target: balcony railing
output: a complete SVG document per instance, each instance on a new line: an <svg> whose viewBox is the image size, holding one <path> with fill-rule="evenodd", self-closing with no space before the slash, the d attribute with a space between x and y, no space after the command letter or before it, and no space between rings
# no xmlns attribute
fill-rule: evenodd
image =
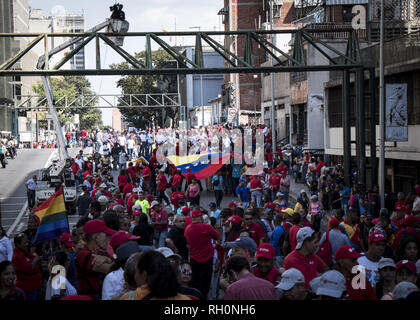
<svg viewBox="0 0 420 320"><path fill-rule="evenodd" d="M342 31L342 29L348 27L349 31L352 30L351 23L309 23L302 26L306 29L323 31L321 30L331 30L338 29L341 31L333 32L325 32L313 33L313 37L324 40L330 39L339 40L348 40L348 31ZM367 40L367 29L356 29L357 36L359 40Z"/></svg>

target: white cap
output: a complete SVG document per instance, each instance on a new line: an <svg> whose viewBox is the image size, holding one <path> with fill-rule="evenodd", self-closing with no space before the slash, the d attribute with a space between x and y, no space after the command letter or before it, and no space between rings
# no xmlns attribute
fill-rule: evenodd
<svg viewBox="0 0 420 320"><path fill-rule="evenodd" d="M103 183L99 186L102 188L107 188L107 185L104 183Z"/></svg>
<svg viewBox="0 0 420 320"><path fill-rule="evenodd" d="M300 194L304 193L308 193L303 189L301 189Z"/></svg>
<svg viewBox="0 0 420 320"><path fill-rule="evenodd" d="M318 199L318 196L316 195L312 195L310 198L311 200L316 199Z"/></svg>
<svg viewBox="0 0 420 320"><path fill-rule="evenodd" d="M132 191L134 192L132 193L137 193L138 191L137 187L136 189L135 187Z"/></svg>
<svg viewBox="0 0 420 320"><path fill-rule="evenodd" d="M378 270L381 270L382 268L389 267L393 267L395 270L396 266L396 265L393 259L389 258L381 258L378 263Z"/></svg>
<svg viewBox="0 0 420 320"><path fill-rule="evenodd" d="M152 208L157 205L159 205L161 204L157 201L152 201L151 205L151 209Z"/></svg>
<svg viewBox="0 0 420 320"><path fill-rule="evenodd" d="M105 204L108 203L108 198L105 196L101 196L98 198L98 202L101 204Z"/></svg>
<svg viewBox="0 0 420 320"><path fill-rule="evenodd" d="M344 276L339 272L335 270L330 270L321 275L320 280L319 287L317 288L316 295L322 295L331 297L336 298L342 298L343 293L346 289L346 282Z"/></svg>
<svg viewBox="0 0 420 320"><path fill-rule="evenodd" d="M141 211L142 210L142 206L139 204L137 204L132 207L133 210L137 210Z"/></svg>
<svg viewBox="0 0 420 320"><path fill-rule="evenodd" d="M182 258L179 254L175 254L170 248L166 247L161 247L154 250L158 252L159 252L165 256L165 258L170 258L168 257L175 256L179 258L179 259L183 259Z"/></svg>
<svg viewBox="0 0 420 320"><path fill-rule="evenodd" d="M294 249L299 249L302 247L304 240L311 237L315 231L311 228L309 227L306 227L302 228L298 231L296 236L297 242L296 248Z"/></svg>
<svg viewBox="0 0 420 320"><path fill-rule="evenodd" d="M293 288L293 286L299 283L305 283L305 279L304 276L298 269L294 268L290 268L282 273L280 283L275 287L282 290L287 291Z"/></svg>
<svg viewBox="0 0 420 320"><path fill-rule="evenodd" d="M315 294L316 294L318 287L319 289L321 278L321 276L320 276L318 277L317 277L311 280L309 284L312 292Z"/></svg>
<svg viewBox="0 0 420 320"><path fill-rule="evenodd" d="M412 283L407 281L402 281L395 286L393 292L393 299L395 300L402 299L406 299L408 295L412 293L413 292L419 291L418 287Z"/></svg>

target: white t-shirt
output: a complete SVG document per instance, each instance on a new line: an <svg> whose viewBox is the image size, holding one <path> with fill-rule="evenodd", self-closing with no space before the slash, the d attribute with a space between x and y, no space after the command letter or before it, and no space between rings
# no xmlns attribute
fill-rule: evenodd
<svg viewBox="0 0 420 320"><path fill-rule="evenodd" d="M369 260L365 255L357 259L358 264L364 267L365 268L366 276L372 286L372 287L379 281L380 277L378 270L378 262L374 262Z"/></svg>
<svg viewBox="0 0 420 320"><path fill-rule="evenodd" d="M133 149L135 144L134 139L128 139L127 142L127 148L129 149Z"/></svg>
<svg viewBox="0 0 420 320"><path fill-rule="evenodd" d="M125 146L126 142L126 138L124 136L120 136L118 139L119 143L121 146Z"/></svg>
<svg viewBox="0 0 420 320"><path fill-rule="evenodd" d="M27 181L28 188L29 190L33 190L33 192L36 188L36 184L35 182L32 178Z"/></svg>
<svg viewBox="0 0 420 320"><path fill-rule="evenodd" d="M103 283L102 292L102 300L111 300L113 297L121 295L123 291L124 279L124 270L121 268L108 274L105 278Z"/></svg>

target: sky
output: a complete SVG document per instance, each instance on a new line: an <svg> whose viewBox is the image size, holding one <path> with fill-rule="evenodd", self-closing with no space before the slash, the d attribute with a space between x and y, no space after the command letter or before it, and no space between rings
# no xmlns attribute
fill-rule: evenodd
<svg viewBox="0 0 420 320"><path fill-rule="evenodd" d="M204 31L221 30L222 26L220 18L217 14L223 6L224 0L119 0L124 6L124 11L126 15L126 19L130 24L129 32L150 32L175 31L176 24L176 31L198 31L189 27L200 27ZM111 14L109 7L117 2L113 0L75 0L71 1L53 0L29 0L29 6L34 9L41 9L48 14L56 14L64 12L68 14L84 14L86 30L105 21ZM95 77L88 77L92 85L92 89L99 94L118 94L122 92L116 86L119 76L97 76ZM111 49L101 45L101 62L103 67L123 61L121 57ZM144 40L139 42L140 38L126 38L123 48L130 53L144 51ZM96 64L94 47L93 42L85 48L86 69L94 69ZM195 43L193 38L176 39L167 37L165 41L174 45L187 45ZM111 125L111 109L102 109L103 121L105 125Z"/></svg>

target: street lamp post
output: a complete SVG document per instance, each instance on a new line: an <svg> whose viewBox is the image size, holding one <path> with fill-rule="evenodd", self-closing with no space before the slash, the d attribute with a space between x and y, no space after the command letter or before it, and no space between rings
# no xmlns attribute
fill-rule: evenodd
<svg viewBox="0 0 420 320"><path fill-rule="evenodd" d="M380 203L381 207L385 207L385 195L384 191L385 187L385 105L384 68L384 36L385 38L384 29L384 0L381 0L381 8L380 31L380 88L379 99L380 131L380 148L379 169L380 185L379 183L380 195Z"/></svg>
<svg viewBox="0 0 420 320"><path fill-rule="evenodd" d="M202 74L200 74L200 80L201 94L200 92L201 100L202 118L202 125L204 128L204 112L203 89L203 83ZM190 27L190 29L198 29L200 33L201 29L201 26L193 26L195 27Z"/></svg>
<svg viewBox="0 0 420 320"><path fill-rule="evenodd" d="M271 121L272 147L273 153L276 149L276 136L275 115L275 107L274 78L274 74L275 73L271 72L271 92L272 96L271 117ZM271 0L270 3L270 30L273 30L273 0ZM271 60L271 65L274 66L274 60L272 56L270 56ZM274 37L273 33L271 36L271 43L273 43Z"/></svg>

